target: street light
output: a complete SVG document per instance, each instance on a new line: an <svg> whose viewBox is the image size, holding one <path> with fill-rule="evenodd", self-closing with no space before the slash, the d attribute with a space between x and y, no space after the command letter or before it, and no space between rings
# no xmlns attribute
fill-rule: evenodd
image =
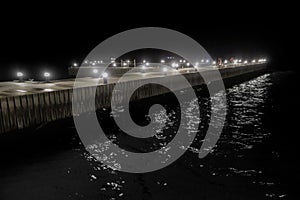
<svg viewBox="0 0 300 200"><path fill-rule="evenodd" d="M165 63L165 60L161 60L161 63Z"/></svg>
<svg viewBox="0 0 300 200"><path fill-rule="evenodd" d="M208 60L207 58L206 63L209 63L209 59Z"/></svg>
<svg viewBox="0 0 300 200"><path fill-rule="evenodd" d="M249 62L246 60L245 59L244 64L247 64Z"/></svg>
<svg viewBox="0 0 300 200"><path fill-rule="evenodd" d="M202 59L201 62L202 64L204 61L204 59Z"/></svg>
<svg viewBox="0 0 300 200"><path fill-rule="evenodd" d="M145 65L142 65L142 73L145 73L145 69L146 69Z"/></svg>
<svg viewBox="0 0 300 200"><path fill-rule="evenodd" d="M213 65L217 64L216 63L216 61L213 61Z"/></svg>
<svg viewBox="0 0 300 200"><path fill-rule="evenodd" d="M187 66L190 66L190 63L186 63Z"/></svg>
<svg viewBox="0 0 300 200"><path fill-rule="evenodd" d="M227 64L229 62L226 60L225 59L224 64Z"/></svg>
<svg viewBox="0 0 300 200"><path fill-rule="evenodd" d="M98 70L97 69L93 69L93 73L96 74L98 73Z"/></svg>
<svg viewBox="0 0 300 200"><path fill-rule="evenodd" d="M48 72L46 72L44 73L45 81L48 82L50 77L50 73Z"/></svg>
<svg viewBox="0 0 300 200"><path fill-rule="evenodd" d="M151 64L148 62L147 61L146 66L149 66Z"/></svg>
<svg viewBox="0 0 300 200"><path fill-rule="evenodd" d="M103 74L102 72L103 83L106 84L107 84L108 80L108 73L104 72Z"/></svg>
<svg viewBox="0 0 300 200"><path fill-rule="evenodd" d="M113 63L113 67L116 67L118 65L115 63Z"/></svg>
<svg viewBox="0 0 300 200"><path fill-rule="evenodd" d="M73 66L76 67L79 65L77 63L73 63Z"/></svg>
<svg viewBox="0 0 300 200"><path fill-rule="evenodd" d="M252 63L256 63L256 60L252 60Z"/></svg>
<svg viewBox="0 0 300 200"><path fill-rule="evenodd" d="M23 73L21 72L17 72L17 77L18 77L20 82L24 81L23 80Z"/></svg>

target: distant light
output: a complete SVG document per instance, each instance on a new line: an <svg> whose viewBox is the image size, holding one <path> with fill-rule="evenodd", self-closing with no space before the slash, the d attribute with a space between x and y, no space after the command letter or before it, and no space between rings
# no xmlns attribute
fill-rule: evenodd
<svg viewBox="0 0 300 200"><path fill-rule="evenodd" d="M143 63L146 63L146 60L143 60Z"/></svg>
<svg viewBox="0 0 300 200"><path fill-rule="evenodd" d="M17 72L17 77L23 77L23 73L21 72Z"/></svg>
<svg viewBox="0 0 300 200"><path fill-rule="evenodd" d="M223 62L226 64L229 62L226 60Z"/></svg>
<svg viewBox="0 0 300 200"><path fill-rule="evenodd" d="M87 60L83 62L86 64L89 62Z"/></svg>
<svg viewBox="0 0 300 200"><path fill-rule="evenodd" d="M123 66L127 66L127 62L126 64L124 61Z"/></svg>
<svg viewBox="0 0 300 200"><path fill-rule="evenodd" d="M79 65L77 63L73 63L73 66L76 67Z"/></svg>
<svg viewBox="0 0 300 200"><path fill-rule="evenodd" d="M187 66L190 66L190 63L186 63Z"/></svg>
<svg viewBox="0 0 300 200"><path fill-rule="evenodd" d="M187 60L183 60L183 63L187 62L185 61Z"/></svg>
<svg viewBox="0 0 300 200"><path fill-rule="evenodd" d="M165 60L162 60L159 62L164 63L165 63Z"/></svg>
<svg viewBox="0 0 300 200"><path fill-rule="evenodd" d="M47 88L42 91L49 92L53 91L53 89L52 89Z"/></svg>
<svg viewBox="0 0 300 200"><path fill-rule="evenodd" d="M252 63L255 63L256 61L257 60L252 60Z"/></svg>
<svg viewBox="0 0 300 200"><path fill-rule="evenodd" d="M113 63L113 67L116 67L118 65L115 63Z"/></svg>
<svg viewBox="0 0 300 200"><path fill-rule="evenodd" d="M165 66L163 69L163 72L167 72L168 70Z"/></svg>
<svg viewBox="0 0 300 200"><path fill-rule="evenodd" d="M100 61L101 65L103 62L101 59Z"/></svg>
<svg viewBox="0 0 300 200"><path fill-rule="evenodd" d="M49 72L45 72L44 75L44 77L50 77L50 73Z"/></svg>
<svg viewBox="0 0 300 200"><path fill-rule="evenodd" d="M102 72L102 77L105 78L109 77L108 76L108 73L104 72L103 74Z"/></svg>
<svg viewBox="0 0 300 200"><path fill-rule="evenodd" d="M146 66L149 66L151 64L148 62L147 61Z"/></svg>
<svg viewBox="0 0 300 200"><path fill-rule="evenodd" d="M17 92L26 93L28 91L22 90L16 90Z"/></svg>
<svg viewBox="0 0 300 200"><path fill-rule="evenodd" d="M130 60L127 60L127 63L130 63Z"/></svg>
<svg viewBox="0 0 300 200"><path fill-rule="evenodd" d="M94 74L98 73L98 70L97 69L93 69L93 73L96 73Z"/></svg>
<svg viewBox="0 0 300 200"><path fill-rule="evenodd" d="M174 62L174 64L173 62L171 66L174 67L178 67L179 65L178 64Z"/></svg>
<svg viewBox="0 0 300 200"><path fill-rule="evenodd" d="M178 62L182 63L184 61L181 60Z"/></svg>
<svg viewBox="0 0 300 200"><path fill-rule="evenodd" d="M245 59L244 64L247 64L249 62L246 60Z"/></svg>
<svg viewBox="0 0 300 200"><path fill-rule="evenodd" d="M95 66L95 63L93 61L92 65Z"/></svg>
<svg viewBox="0 0 300 200"><path fill-rule="evenodd" d="M201 62L202 64L204 61L204 59L202 59Z"/></svg>
<svg viewBox="0 0 300 200"><path fill-rule="evenodd" d="M209 59L208 60L207 58L206 63L209 63Z"/></svg>
<svg viewBox="0 0 300 200"><path fill-rule="evenodd" d="M238 62L238 60L234 60L234 64L237 64Z"/></svg>
<svg viewBox="0 0 300 200"><path fill-rule="evenodd" d="M213 61L214 66L216 63L216 61Z"/></svg>
<svg viewBox="0 0 300 200"><path fill-rule="evenodd" d="M241 63L243 61L240 59L241 60L237 61Z"/></svg>

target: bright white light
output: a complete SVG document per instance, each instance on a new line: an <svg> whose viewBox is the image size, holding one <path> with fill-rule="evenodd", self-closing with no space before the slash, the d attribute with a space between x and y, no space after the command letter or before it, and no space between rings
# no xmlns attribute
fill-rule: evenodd
<svg viewBox="0 0 300 200"><path fill-rule="evenodd" d="M73 66L76 67L79 65L77 63L73 63Z"/></svg>
<svg viewBox="0 0 300 200"><path fill-rule="evenodd" d="M102 59L101 61L100 59L100 63L103 63Z"/></svg>
<svg viewBox="0 0 300 200"><path fill-rule="evenodd" d="M162 60L159 62L164 63L165 63L165 60Z"/></svg>
<svg viewBox="0 0 300 200"><path fill-rule="evenodd" d="M115 63L113 63L113 67L116 67L118 65Z"/></svg>
<svg viewBox="0 0 300 200"><path fill-rule="evenodd" d="M146 63L146 60L143 60L143 63Z"/></svg>
<svg viewBox="0 0 300 200"><path fill-rule="evenodd" d="M209 63L209 59L208 60L207 58L206 63Z"/></svg>
<svg viewBox="0 0 300 200"><path fill-rule="evenodd" d="M127 60L127 63L130 63L130 60Z"/></svg>
<svg viewBox="0 0 300 200"><path fill-rule="evenodd" d="M87 60L83 62L86 64L89 62Z"/></svg>
<svg viewBox="0 0 300 200"><path fill-rule="evenodd" d="M151 64L148 62L147 61L146 66L149 66Z"/></svg>
<svg viewBox="0 0 300 200"><path fill-rule="evenodd" d="M204 61L204 59L202 59L201 62L202 64Z"/></svg>
<svg viewBox="0 0 300 200"><path fill-rule="evenodd" d="M163 72L167 72L168 70L165 66L163 69Z"/></svg>
<svg viewBox="0 0 300 200"><path fill-rule="evenodd" d="M214 66L216 63L216 61L213 61Z"/></svg>
<svg viewBox="0 0 300 200"><path fill-rule="evenodd" d="M103 74L102 72L102 77L105 78L109 77L108 76L108 73L104 72Z"/></svg>
<svg viewBox="0 0 300 200"><path fill-rule="evenodd" d="M237 64L238 62L238 60L234 60L234 64Z"/></svg>
<svg viewBox="0 0 300 200"><path fill-rule="evenodd" d="M127 66L127 62L126 64L124 61L123 66Z"/></svg>
<svg viewBox="0 0 300 200"><path fill-rule="evenodd" d="M226 60L223 62L226 64L229 62Z"/></svg>
<svg viewBox="0 0 300 200"><path fill-rule="evenodd" d="M44 75L44 77L50 77L50 73L49 72L45 72Z"/></svg>
<svg viewBox="0 0 300 200"><path fill-rule="evenodd" d="M186 63L187 66L190 66L190 63Z"/></svg>
<svg viewBox="0 0 300 200"><path fill-rule="evenodd" d="M185 61L187 60L183 60L183 63L187 62Z"/></svg>
<svg viewBox="0 0 300 200"><path fill-rule="evenodd" d="M93 73L96 73L94 74L98 73L98 70L97 69L93 69Z"/></svg>
<svg viewBox="0 0 300 200"><path fill-rule="evenodd" d="M47 88L42 91L49 92L53 91L53 89L52 89Z"/></svg>
<svg viewBox="0 0 300 200"><path fill-rule="evenodd" d="M23 73L21 72L17 72L17 77L23 77Z"/></svg>
<svg viewBox="0 0 300 200"><path fill-rule="evenodd" d="M171 64L173 65L170 65L174 68L178 66L177 65L174 61L174 63Z"/></svg>
<svg viewBox="0 0 300 200"><path fill-rule="evenodd" d="M240 59L241 60L237 61L241 63L243 61Z"/></svg>
<svg viewBox="0 0 300 200"><path fill-rule="evenodd" d="M27 92L28 91L22 90L17 90L15 91L23 93Z"/></svg>
<svg viewBox="0 0 300 200"><path fill-rule="evenodd" d="M178 61L181 63L182 63L182 60Z"/></svg>
<svg viewBox="0 0 300 200"><path fill-rule="evenodd" d="M244 64L247 64L249 62L246 60L245 59Z"/></svg>
<svg viewBox="0 0 300 200"><path fill-rule="evenodd" d="M92 65L95 66L95 63L93 61Z"/></svg>
<svg viewBox="0 0 300 200"><path fill-rule="evenodd" d="M257 60L252 60L252 63L255 63L256 61Z"/></svg>

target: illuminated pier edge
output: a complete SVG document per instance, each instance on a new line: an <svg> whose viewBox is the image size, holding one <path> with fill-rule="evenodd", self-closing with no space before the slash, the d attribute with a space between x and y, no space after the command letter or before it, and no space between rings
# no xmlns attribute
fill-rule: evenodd
<svg viewBox="0 0 300 200"><path fill-rule="evenodd" d="M37 126L41 124L76 115L87 112L94 112L93 107L89 102L95 102L96 109L99 109L110 106L109 95L112 91L115 83L118 79L111 77L109 73L105 74L102 71L101 77L94 78L90 77L76 79L83 85L79 88L81 96L76 97L83 101L78 103L78 109L82 113L72 113L72 99L74 79L58 80L54 80L49 83L24 81L26 82L4 82L0 83L0 108L2 112L0 112L0 134L18 130L25 128ZM235 67L228 67L219 69L220 74L224 80L236 77L248 76L248 74L257 73L263 73L267 68L267 64L251 63L252 64ZM150 78L159 82L164 81L175 85L173 76L180 76L178 73L174 74L168 71L167 73L162 71L161 73L138 73L130 77L122 83L125 91L133 85L137 84L141 78ZM169 91L164 88L156 88L149 91L138 91L132 98L133 101L151 97L164 94ZM205 84L198 73L184 71L183 74L193 86ZM96 99L87 99L87 95L91 90L92 87L96 87ZM209 73L217 69L209 69L204 72ZM103 78L107 78L107 83L104 82ZM94 86L95 81L98 81L97 86Z"/></svg>

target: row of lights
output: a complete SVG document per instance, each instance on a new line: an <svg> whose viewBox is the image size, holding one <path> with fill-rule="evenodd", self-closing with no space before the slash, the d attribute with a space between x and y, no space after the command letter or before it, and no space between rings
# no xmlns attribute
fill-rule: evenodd
<svg viewBox="0 0 300 200"><path fill-rule="evenodd" d="M21 82L24 76L24 73L22 72L17 72L16 76L18 77ZM44 72L43 76L44 76L46 81L48 81L51 75L49 72Z"/></svg>
<svg viewBox="0 0 300 200"><path fill-rule="evenodd" d="M201 62L201 64L208 64L211 62L214 66L216 63L216 61L212 61L212 62L208 59L202 59L200 63L196 61L195 66L196 67L198 67ZM101 61L89 61L91 62L86 61L83 63L87 64L89 63L93 65L94 67L98 62L98 64L102 64L103 63L102 59ZM178 61L182 64L183 63L187 65L185 66L190 66L190 63L183 59L182 59ZM129 65L130 64L130 60L125 61L127 62L121 62L121 65L125 67ZM261 62L266 62L266 59L261 59L257 60L252 60L252 63ZM242 63L242 61L241 59L236 59L232 62L235 64ZM175 62L171 64L173 68L174 67L179 67L179 64ZM145 60L143 60L142 63L147 66L148 66L151 64ZM113 59L111 62L114 68L115 66L116 68L117 64ZM74 68L80 66L76 63L73 63ZM163 64L167 62L163 59L159 62ZM228 64L229 62L226 58L224 61L224 64ZM246 59L243 63L248 63L248 61Z"/></svg>

